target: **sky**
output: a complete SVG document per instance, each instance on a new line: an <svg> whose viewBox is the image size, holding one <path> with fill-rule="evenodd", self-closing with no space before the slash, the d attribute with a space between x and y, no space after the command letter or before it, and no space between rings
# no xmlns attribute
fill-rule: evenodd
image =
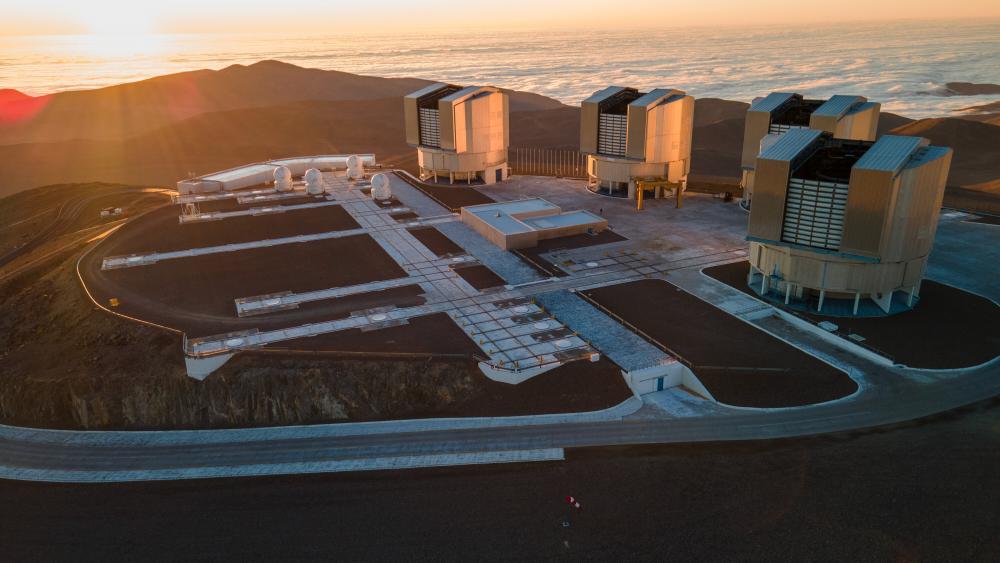
<svg viewBox="0 0 1000 563"><path fill-rule="evenodd" d="M1000 0L848 0L804 2L800 0L632 0L617 3L604 0L280 0L0 0L0 35L203 33L236 32L286 34L295 30L310 33L347 30L388 33L401 30L490 29L602 28L607 30L728 25L833 22L867 20L1000 18Z"/></svg>

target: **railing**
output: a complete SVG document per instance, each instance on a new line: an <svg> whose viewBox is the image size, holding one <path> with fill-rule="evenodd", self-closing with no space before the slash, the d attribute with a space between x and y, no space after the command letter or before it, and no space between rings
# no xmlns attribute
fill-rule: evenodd
<svg viewBox="0 0 1000 563"><path fill-rule="evenodd" d="M514 174L582 178L587 176L586 165L586 154L576 150L520 147L513 147L508 149L508 163Z"/></svg>

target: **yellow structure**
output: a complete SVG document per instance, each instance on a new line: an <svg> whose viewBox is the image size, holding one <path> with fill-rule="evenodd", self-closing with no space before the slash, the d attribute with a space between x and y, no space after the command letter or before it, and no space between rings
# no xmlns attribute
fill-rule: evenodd
<svg viewBox="0 0 1000 563"><path fill-rule="evenodd" d="M690 168L694 106L694 98L679 90L669 89L655 89L645 94L633 88L612 86L597 92L582 102L580 143L581 151L587 154L587 169L591 191L611 196L635 198L638 181L649 181L650 191L645 197L661 197L664 182L680 192L685 189Z"/></svg>
<svg viewBox="0 0 1000 563"><path fill-rule="evenodd" d="M950 148L930 146L924 137L884 136L876 142L841 140L819 130L802 128L788 131L760 153L756 160L756 195L750 214L748 230L751 287L762 296L796 303L821 312L846 315L894 313L914 306L934 239L952 155Z"/></svg>
<svg viewBox="0 0 1000 563"><path fill-rule="evenodd" d="M749 209L754 189L754 167L758 153L769 144L774 142L780 134L794 128L809 128L826 132L839 139L875 141L881 104L867 101L863 96L835 95L827 100L804 99L800 94L775 92L755 101L748 110L746 118L741 162L742 168L741 184L743 195L742 205Z"/></svg>
<svg viewBox="0 0 1000 563"><path fill-rule="evenodd" d="M407 143L417 149L419 170L421 179L446 177L452 184L456 181L479 182L490 184L507 179L508 174L507 157L509 142L509 107L508 96L497 88L490 86L474 86L464 87L437 82L404 97L405 130Z"/></svg>

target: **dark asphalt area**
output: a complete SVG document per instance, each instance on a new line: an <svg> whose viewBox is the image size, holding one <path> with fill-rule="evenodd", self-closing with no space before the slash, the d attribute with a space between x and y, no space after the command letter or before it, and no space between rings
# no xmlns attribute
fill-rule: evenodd
<svg viewBox="0 0 1000 563"><path fill-rule="evenodd" d="M421 227L408 230L414 237L430 250L440 257L458 254L465 254L466 252L462 247L448 238L435 227Z"/></svg>
<svg viewBox="0 0 1000 563"><path fill-rule="evenodd" d="M479 191L474 187L458 182L454 184L438 184L419 182L415 181L404 175L396 173L401 179L422 192L436 202L453 212L459 211L462 207L490 203L494 203L493 199Z"/></svg>
<svg viewBox="0 0 1000 563"><path fill-rule="evenodd" d="M455 268L454 272L476 289L480 290L506 285L506 281L487 267L482 265L476 265L467 267Z"/></svg>
<svg viewBox="0 0 1000 563"><path fill-rule="evenodd" d="M649 279L585 291L585 295L641 331L657 343L691 364L694 373L718 401L729 405L753 407L785 407L819 403L844 397L856 391L857 385L846 373L733 316L666 281Z"/></svg>
<svg viewBox="0 0 1000 563"><path fill-rule="evenodd" d="M515 251L523 259L534 268L545 275L562 277L569 275L557 265L550 262L540 255L549 252L608 244L629 239L609 229L607 229L595 235L583 234L539 241L536 246Z"/></svg>
<svg viewBox="0 0 1000 563"><path fill-rule="evenodd" d="M307 303L295 310L239 319L236 314L234 299L283 292L303 292L404 277L405 273L369 235L357 235L346 237L165 260L151 265L102 271L100 267L105 248L99 246L81 262L81 271L88 289L97 301L107 306L111 297L120 300L116 311L126 315L184 331L190 336L202 336L240 330L232 327L266 327L289 326L322 320L358 309L344 310L344 306L354 306L354 300L363 300L360 310L395 303L402 289L375 293L345 301L329 300ZM414 303L410 290L399 303Z"/></svg>
<svg viewBox="0 0 1000 563"><path fill-rule="evenodd" d="M926 278L921 284L920 299L913 310L886 317L852 318L824 316L797 311L774 304L814 324L829 320L838 326L837 334L844 338L853 333L864 337L863 345L890 358L894 361L915 368L944 369L970 367L987 362L1000 354L1000 308L986 298ZM758 297L746 283L750 262L742 261L704 269L705 274L754 297Z"/></svg>
<svg viewBox="0 0 1000 563"><path fill-rule="evenodd" d="M880 429L776 441L571 450L564 462L346 474L107 485L67 485L0 482L0 548L4 561L104 561L115 559L154 561L298 561L303 560L450 561L592 560L597 561L995 561L1000 559L1000 472L1000 399L922 420ZM568 514L565 495L578 497L584 508ZM571 526L561 525L569 514Z"/></svg>
<svg viewBox="0 0 1000 563"><path fill-rule="evenodd" d="M100 253L104 256L173 251L304 235L361 228L356 221L339 205L292 210L283 212L241 216L183 224L179 223L180 206L166 206L122 227L101 246Z"/></svg>
<svg viewBox="0 0 1000 563"><path fill-rule="evenodd" d="M308 203L314 203L324 201L323 196L305 195L293 197L288 197L272 200L258 200L240 204L236 197L198 202L198 208L202 213L211 212L223 212L244 210L256 207L279 206L298 205Z"/></svg>

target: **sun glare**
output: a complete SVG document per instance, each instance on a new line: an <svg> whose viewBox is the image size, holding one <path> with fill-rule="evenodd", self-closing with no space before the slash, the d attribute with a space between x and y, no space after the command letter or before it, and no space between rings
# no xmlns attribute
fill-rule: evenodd
<svg viewBox="0 0 1000 563"><path fill-rule="evenodd" d="M140 3L115 3L104 6L104 9L95 9L82 12L77 16L89 34L98 35L142 35L152 33L154 29L154 15Z"/></svg>
<svg viewBox="0 0 1000 563"><path fill-rule="evenodd" d="M108 34L91 34L77 37L78 41L74 41L74 48L78 54L83 54L102 59L118 59L132 56L156 54L164 48L164 37L154 34Z"/></svg>

